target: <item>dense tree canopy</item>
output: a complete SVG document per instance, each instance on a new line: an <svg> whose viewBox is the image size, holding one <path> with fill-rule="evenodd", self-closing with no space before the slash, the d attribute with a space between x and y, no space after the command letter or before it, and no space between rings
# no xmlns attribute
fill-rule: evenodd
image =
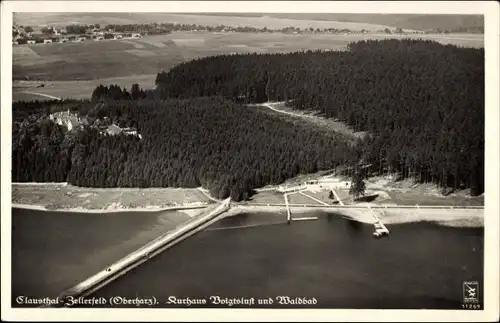
<svg viewBox="0 0 500 323"><path fill-rule="evenodd" d="M363 146L364 160L378 166L380 171L398 172L404 177L413 177L425 182L434 182L443 187L471 188L473 194L480 194L483 190L484 156L484 49L462 48L430 41L393 39L389 40L369 40L350 44L347 52L310 51L285 54L243 54L208 57L180 64L168 72L159 73L156 80L159 96L163 98L185 98L198 96L221 95L229 99L246 102L287 101L293 108L303 110L319 110L325 117L341 119L358 131L368 131L371 135L367 136Z"/></svg>
<svg viewBox="0 0 500 323"><path fill-rule="evenodd" d="M135 122L143 139L125 135L111 136L99 134L96 129L89 129L64 137L62 128L48 120L33 124L29 123L15 131L13 154L13 181L67 181L74 185L104 187L195 187L202 186L208 188L217 197L224 198L230 195L235 200L246 199L252 195L253 189L268 184L277 184L300 173L308 173L357 161L355 150L341 135L333 134L296 125L266 111L259 111L215 97L184 100L155 101L151 100L126 100L101 102L95 106L101 110L105 104L103 116L116 120L120 118ZM87 111L92 106L88 103L80 105L80 112Z"/></svg>

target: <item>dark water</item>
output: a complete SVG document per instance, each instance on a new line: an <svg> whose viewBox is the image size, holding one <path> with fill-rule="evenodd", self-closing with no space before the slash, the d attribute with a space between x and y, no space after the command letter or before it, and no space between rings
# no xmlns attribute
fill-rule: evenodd
<svg viewBox="0 0 500 323"><path fill-rule="evenodd" d="M483 228L451 228L428 223L390 225L391 238L377 240L372 237L373 226L345 220L338 216L329 216L315 213L321 220L315 221L294 222L290 225L276 223L281 222L284 217L267 214L244 214L224 220L186 240L99 290L93 296L107 298L118 296L133 299L155 297L159 307L186 307L182 305L165 304L169 297L199 299L206 299L206 305L194 305L190 307L228 307L228 305L214 305L210 296L218 296L230 299L243 297L248 298L272 299L274 304L256 305L265 308L287 307L352 308L400 308L404 309L427 308L461 308L463 300L463 281L478 281L481 292L483 284ZM277 296L297 297L317 300L314 305L279 305ZM226 228L270 222L275 224L250 228L230 229ZM248 307L247 304L233 307Z"/></svg>
<svg viewBox="0 0 500 323"><path fill-rule="evenodd" d="M155 297L159 307L185 307L186 305L165 304L169 297L199 299L205 299L207 304L190 307L217 307L209 297L272 299L274 304L254 304L266 308L286 307L347 308L462 308L463 281L478 281L481 293L483 284L483 228L451 228L428 223L390 225L391 238L377 240L372 237L373 226L347 220L340 217L313 213L321 219L314 221L294 222L290 225L284 224L284 214L244 214L224 219L154 258L91 295L106 298L108 307L111 297L119 296L131 299ZM65 214L13 209L13 299L19 295L44 296L55 295L64 289L74 285L186 219L187 215L154 213L101 215L79 214ZM317 304L305 305L279 305L277 296L315 300ZM243 308L249 305L234 305ZM228 304L218 306L227 308Z"/></svg>
<svg viewBox="0 0 500 323"><path fill-rule="evenodd" d="M92 214L60 212L52 212L18 209L12 208L12 298L22 295L33 297L44 297L57 296L60 292L77 284L150 241L190 218L186 214L171 211L165 212L139 212Z"/></svg>

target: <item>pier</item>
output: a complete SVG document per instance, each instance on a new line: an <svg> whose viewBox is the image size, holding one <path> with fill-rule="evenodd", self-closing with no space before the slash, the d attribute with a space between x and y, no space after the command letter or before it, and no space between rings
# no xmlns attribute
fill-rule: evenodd
<svg viewBox="0 0 500 323"><path fill-rule="evenodd" d="M374 236L378 238L383 236L387 236L389 235L389 231L376 214L369 205L367 208L369 209L373 216L375 220L374 226L375 230L373 234Z"/></svg>
<svg viewBox="0 0 500 323"><path fill-rule="evenodd" d="M288 200L288 196L286 192L284 195L284 197L287 213L287 223L290 224L291 220L291 213Z"/></svg>

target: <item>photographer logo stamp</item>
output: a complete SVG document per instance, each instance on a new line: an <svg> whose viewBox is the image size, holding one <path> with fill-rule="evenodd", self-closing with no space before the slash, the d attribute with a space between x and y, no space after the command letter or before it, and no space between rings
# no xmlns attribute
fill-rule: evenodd
<svg viewBox="0 0 500 323"><path fill-rule="evenodd" d="M464 281L463 284L463 297L464 303L478 303L479 301L479 283L476 281Z"/></svg>

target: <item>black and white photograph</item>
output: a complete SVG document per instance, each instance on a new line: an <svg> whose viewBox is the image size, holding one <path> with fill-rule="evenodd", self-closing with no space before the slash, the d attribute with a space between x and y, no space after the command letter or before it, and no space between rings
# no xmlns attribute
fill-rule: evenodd
<svg viewBox="0 0 500 323"><path fill-rule="evenodd" d="M271 1L267 2L181 1L6 1L2 3L2 320L88 319L197 321L286 320L456 320L497 321L499 317L499 129L498 80L499 6L497 2L401 2Z"/></svg>

